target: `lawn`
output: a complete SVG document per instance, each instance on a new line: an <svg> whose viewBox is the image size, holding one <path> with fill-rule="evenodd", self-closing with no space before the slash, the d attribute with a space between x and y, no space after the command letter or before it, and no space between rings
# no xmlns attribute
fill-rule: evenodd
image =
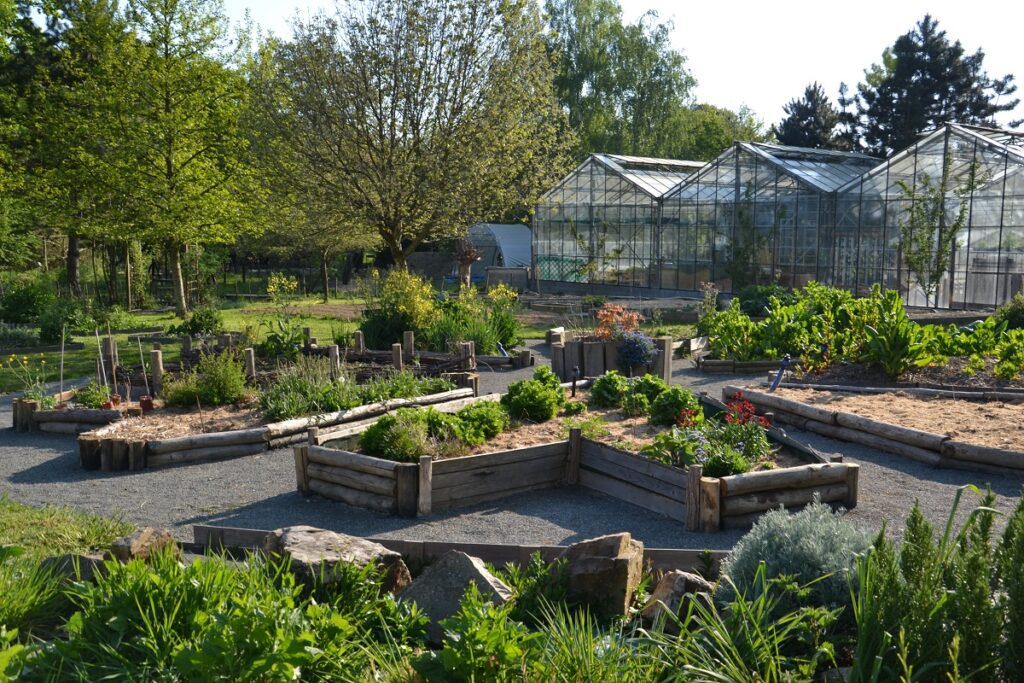
<svg viewBox="0 0 1024 683"><path fill-rule="evenodd" d="M12 501L4 495L0 497L0 546L11 545L23 548L28 554L36 556L56 555L63 553L81 553L106 549L112 541L131 532L133 526L116 518L101 517L79 512L66 507L57 507L50 505L40 508L33 507Z"/></svg>

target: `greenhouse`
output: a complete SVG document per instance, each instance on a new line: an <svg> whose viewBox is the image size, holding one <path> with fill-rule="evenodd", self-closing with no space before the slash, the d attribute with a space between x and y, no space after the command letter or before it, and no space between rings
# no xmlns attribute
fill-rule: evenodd
<svg viewBox="0 0 1024 683"><path fill-rule="evenodd" d="M646 288L658 285L653 280L654 266L658 252L657 239L662 197L703 164L699 162L594 154L540 199L533 221L534 246L534 263L538 280L568 283L583 283Z"/></svg>
<svg viewBox="0 0 1024 683"><path fill-rule="evenodd" d="M1024 286L1024 133L949 123L840 189L838 196L838 222L835 235L834 283L863 294L875 283L903 291L908 304L955 308L996 306L1006 302ZM926 248L916 250L927 264L948 264L933 281L933 291L926 295L920 279L909 267L904 245L913 243L910 239L911 215L927 214L934 228ZM948 248L936 262L936 249L945 236Z"/></svg>
<svg viewBox="0 0 1024 683"><path fill-rule="evenodd" d="M836 220L836 190L877 165L879 160L861 154L791 147L771 144L738 142L665 196L660 229L660 256L656 279L661 290L696 290L705 282L713 282L723 291L737 291L750 284L778 283L788 287L800 287L813 280L829 281L833 262L833 230Z"/></svg>

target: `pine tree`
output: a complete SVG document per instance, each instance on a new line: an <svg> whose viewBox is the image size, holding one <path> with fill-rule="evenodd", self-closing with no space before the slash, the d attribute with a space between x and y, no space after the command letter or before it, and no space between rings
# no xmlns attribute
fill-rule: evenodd
<svg viewBox="0 0 1024 683"><path fill-rule="evenodd" d="M870 152L882 155L905 148L915 142L919 134L947 122L993 125L996 113L1014 110L1019 99L1007 99L1018 89L1011 74L992 80L983 69L984 52L980 49L968 55L959 41L951 42L930 15L926 15L912 30L901 36L882 54L882 62L865 71L865 81L858 84L856 95L840 100L841 106L852 105L854 110L846 113L844 120L857 140Z"/></svg>
<svg viewBox="0 0 1024 683"><path fill-rule="evenodd" d="M806 87L803 98L792 100L782 108L788 116L772 129L780 144L802 147L833 149L847 149L848 147L837 135L836 127L839 122L839 112L828 99L821 85L816 82Z"/></svg>

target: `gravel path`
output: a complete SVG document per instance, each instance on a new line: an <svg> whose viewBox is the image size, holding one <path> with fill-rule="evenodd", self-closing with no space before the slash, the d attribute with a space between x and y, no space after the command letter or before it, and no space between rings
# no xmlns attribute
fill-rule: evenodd
<svg viewBox="0 0 1024 683"><path fill-rule="evenodd" d="M522 495L449 513L411 520L374 513L316 497L304 498L295 491L294 468L290 450L282 449L259 455L218 462L129 473L84 472L78 468L76 443L69 436L17 434L11 431L10 396L0 398L0 492L26 504L66 504L85 511L121 515L133 524L171 527L182 540L191 540L191 524L213 524L270 529L290 524L309 524L354 534L414 539L535 544L562 544L625 529L651 547L730 548L740 533L697 534L687 532L680 524L633 506L576 489L555 489ZM998 497L997 508L1011 510L1024 484L1024 477L983 475L933 468L869 449L811 434L798 435L825 453L842 453L848 461L861 464L859 506L849 513L851 519L875 531L884 522L897 532L916 498L927 516L938 524L943 524L958 486L990 482ZM698 374L688 361L676 361L674 381L718 396L724 384L750 382L750 377ZM481 392L503 391L509 382L530 376L532 369L498 372L481 368ZM530 345L546 360L546 351L541 343Z"/></svg>

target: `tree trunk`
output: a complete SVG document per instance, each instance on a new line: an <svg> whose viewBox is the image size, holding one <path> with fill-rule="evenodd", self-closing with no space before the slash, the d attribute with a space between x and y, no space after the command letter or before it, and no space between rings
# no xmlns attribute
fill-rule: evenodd
<svg viewBox="0 0 1024 683"><path fill-rule="evenodd" d="M82 297L80 271L80 262L81 250L80 237L73 231L68 234L66 265L66 271L70 291L73 297Z"/></svg>
<svg viewBox="0 0 1024 683"><path fill-rule="evenodd" d="M179 317L184 318L188 312L187 300L185 294L185 285L183 275L181 260L181 247L175 243L170 246L171 266L174 292L175 304L175 312Z"/></svg>
<svg viewBox="0 0 1024 683"><path fill-rule="evenodd" d="M320 274L323 293L323 302L328 304L330 287L329 278L329 251L325 249L321 250L320 259Z"/></svg>
<svg viewBox="0 0 1024 683"><path fill-rule="evenodd" d="M460 262L458 265L458 275L461 288L465 288L468 289L471 285L471 271L472 263L468 263Z"/></svg>

